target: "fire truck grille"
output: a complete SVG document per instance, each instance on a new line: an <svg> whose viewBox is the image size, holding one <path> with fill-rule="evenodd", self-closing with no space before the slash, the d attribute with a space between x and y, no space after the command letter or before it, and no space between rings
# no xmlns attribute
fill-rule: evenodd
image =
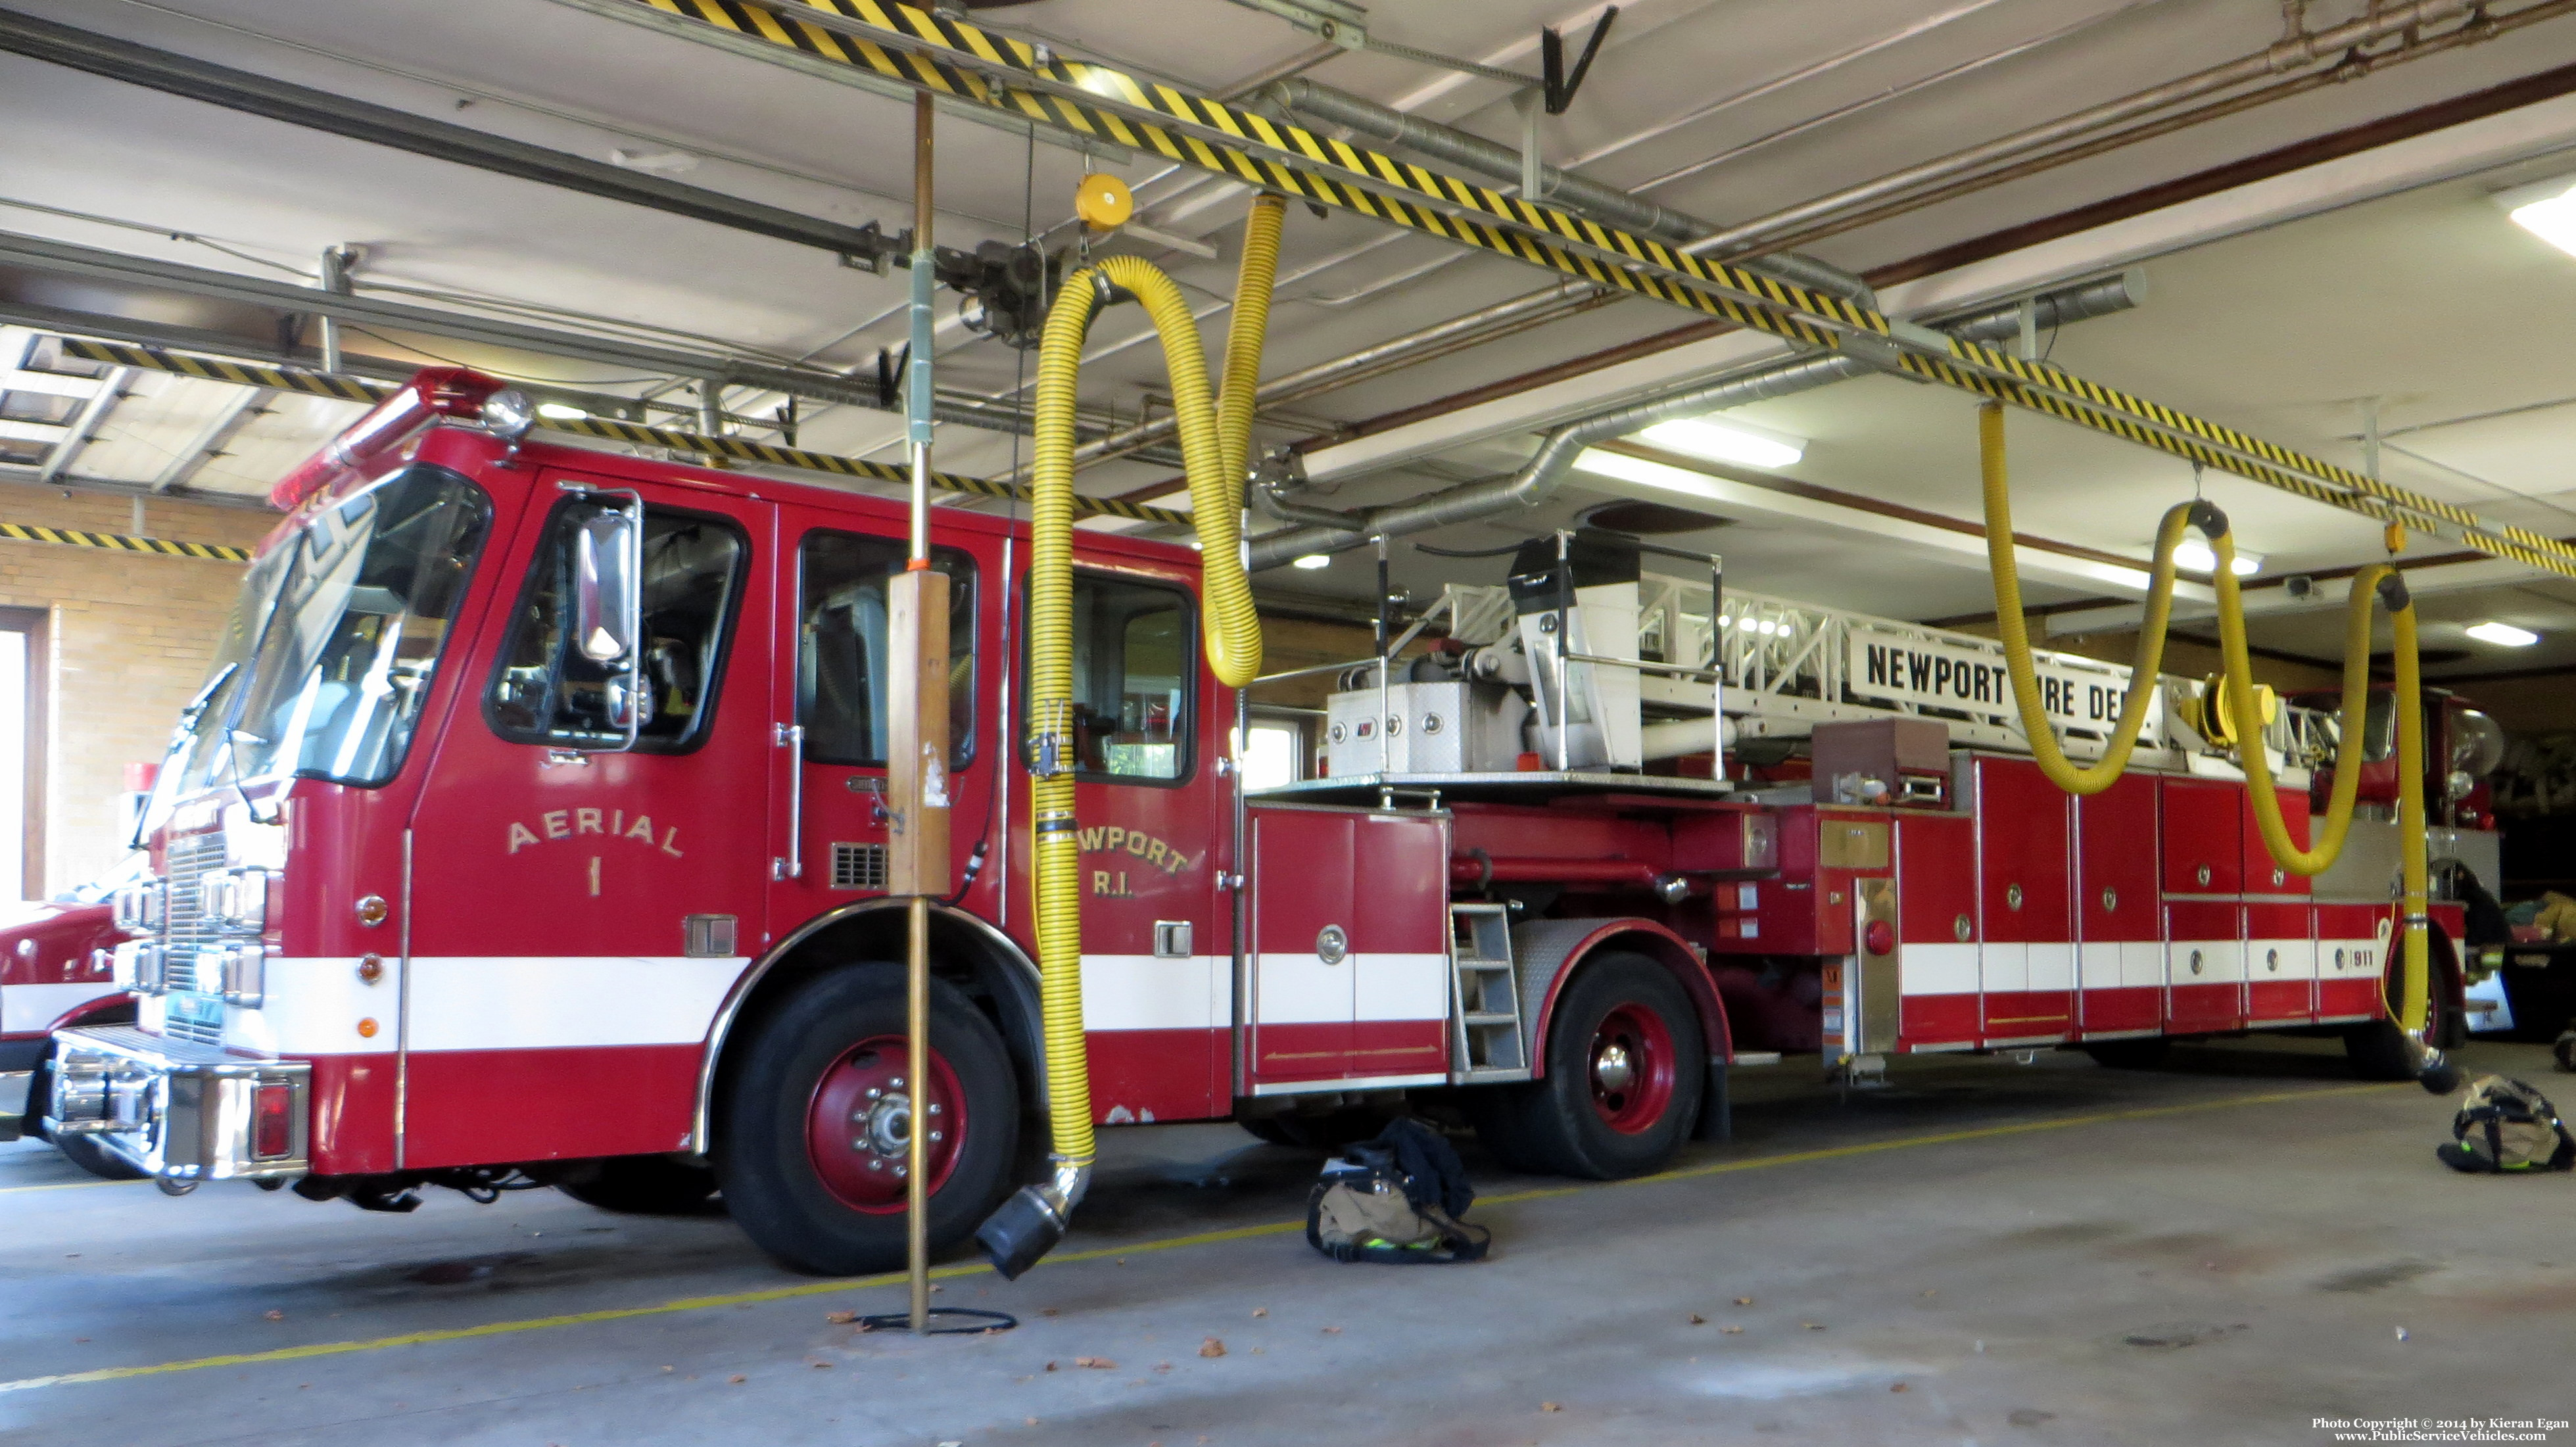
<svg viewBox="0 0 2576 1447"><path fill-rule="evenodd" d="M197 979L198 951L216 944L216 932L203 916L198 895L198 882L205 873L223 866L226 856L224 835L219 830L172 840L168 848L167 926L164 937L167 987L174 992L203 992L210 983L220 989L220 982L202 982ZM164 1027L170 1037L206 1044L221 1044L221 1026L181 1020L174 1015Z"/></svg>
<svg viewBox="0 0 2576 1447"><path fill-rule="evenodd" d="M887 864L886 846L881 843L835 842L832 847L831 888L838 890L869 891L881 892L886 888Z"/></svg>

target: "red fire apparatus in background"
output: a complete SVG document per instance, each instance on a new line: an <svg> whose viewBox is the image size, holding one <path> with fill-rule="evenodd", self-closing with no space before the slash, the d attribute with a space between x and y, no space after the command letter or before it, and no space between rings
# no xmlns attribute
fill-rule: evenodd
<svg viewBox="0 0 2576 1447"><path fill-rule="evenodd" d="M530 442L523 403L473 373L425 372L280 488L289 513L253 561L207 685L182 717L146 824L156 877L118 895L117 980L137 993L137 1020L58 1031L47 1128L97 1145L176 1191L231 1177L402 1211L431 1183L480 1193L543 1182L610 1209L684 1206L717 1192L756 1241L793 1266L840 1273L900 1262L909 1133L927 1131L934 1242L956 1244L1035 1166L1041 1079L1019 695L1021 533L998 516L940 509L934 558L951 583L954 846L962 887L935 908L931 1078L904 1079L901 907L885 897L886 577L903 566L903 511L844 491ZM1246 798L1234 752L1239 700L1200 669L1196 555L1185 548L1078 530L1075 663L1086 1019L1095 1114L1105 1124L1237 1118L1269 1135L1410 1097L1454 1102L1513 1164L1599 1178L1652 1170L1705 1121L1730 1059L1802 1050L1854 1071L1891 1052L2083 1046L2116 1061L2172 1037L2279 1027L2349 1029L2366 1066L2392 1068L2382 1003L2393 905L2387 893L2329 899L2271 871L2225 771L2138 772L2105 795L2070 802L2023 759L1951 742L1826 708L1815 749L1885 748L1853 803L1818 783L1786 793L1634 766L1641 748L1715 750L1719 702L1704 670L1668 665L1597 611L1602 584L1563 548L1515 563L1508 640L1441 653L1476 717L1366 704L1380 741L1502 738L1510 763L1418 756ZM641 516L641 578L619 577L606 538ZM623 588L640 589L640 637L605 636ZM1384 676L1346 685L1334 717L1392 693Z"/></svg>

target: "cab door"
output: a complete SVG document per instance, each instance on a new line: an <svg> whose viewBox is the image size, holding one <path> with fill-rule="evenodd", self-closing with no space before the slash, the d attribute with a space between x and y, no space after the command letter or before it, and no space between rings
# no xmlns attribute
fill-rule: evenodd
<svg viewBox="0 0 2576 1447"><path fill-rule="evenodd" d="M775 507L713 488L547 472L531 490L530 511L498 573L496 617L465 666L471 706L454 710L412 829L407 977L401 982L402 1164L407 1167L674 1151L688 1142L704 1041L716 1011L766 934L763 892L770 858L780 850L763 787L775 753L770 693ZM620 703L626 667L591 663L571 627L581 522L626 507L630 491L644 504L641 572L643 689L631 748Z"/></svg>
<svg viewBox="0 0 2576 1447"><path fill-rule="evenodd" d="M770 872L773 927L782 938L810 921L886 897L889 826L885 795L890 718L887 583L907 565L900 519L789 504L781 512L780 591L784 625L775 677L777 719L801 732L777 734L780 834ZM950 598L948 779L952 890L968 911L998 919L999 879L984 875L970 885L964 873L979 843L989 858L1006 823L995 789L987 673L994 640L983 636L994 609L984 595L1001 573L999 539L971 532L932 549L932 568L949 579Z"/></svg>
<svg viewBox="0 0 2576 1447"><path fill-rule="evenodd" d="M1199 601L1185 572L1138 565L1078 569L1074 581L1072 732L1081 871L1083 992L1094 1112L1104 1123L1200 1118L1223 1114L1230 1096L1232 1001L1231 897L1218 884L1229 865L1231 778L1221 772L1223 721L1230 721L1232 695L1215 685L1201 664ZM1017 831L1012 846L1015 899L1027 899L1027 835ZM1025 587L1013 610L1025 630Z"/></svg>

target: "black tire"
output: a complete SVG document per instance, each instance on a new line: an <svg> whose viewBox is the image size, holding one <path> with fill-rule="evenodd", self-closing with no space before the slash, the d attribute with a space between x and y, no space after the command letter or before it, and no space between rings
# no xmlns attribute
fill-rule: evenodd
<svg viewBox="0 0 2576 1447"><path fill-rule="evenodd" d="M2347 1027L2342 1038L2354 1073L2362 1079L2389 1081L2412 1080L2416 1074L2406 1035L2393 1020L2401 1005L2402 973L2394 958L2384 975L2383 994L2387 1012L2379 1019ZM2458 1004L2457 978L2446 937L2437 932L2432 936L2426 1038L2442 1049L2455 1048L2457 1036L2464 1034L2465 1022ZM2403 945L2392 939L2392 956Z"/></svg>
<svg viewBox="0 0 2576 1447"><path fill-rule="evenodd" d="M623 1214L654 1215L706 1215L719 1186L714 1172L707 1167L690 1165L661 1156L614 1157L599 1162L596 1170L554 1183L558 1191L595 1208Z"/></svg>
<svg viewBox="0 0 2576 1447"><path fill-rule="evenodd" d="M2096 1063L2105 1068L2131 1070L2151 1069L2163 1063L2169 1054L2172 1043L2170 1037L2156 1036L2086 1043L2081 1047Z"/></svg>
<svg viewBox="0 0 2576 1447"><path fill-rule="evenodd" d="M33 1070L27 1101L26 1133L48 1140L64 1158L93 1176L107 1180L136 1180L146 1178L146 1173L122 1161L89 1135L75 1134L57 1137L42 1131L39 1123L50 1099L51 1048Z"/></svg>
<svg viewBox="0 0 2576 1447"><path fill-rule="evenodd" d="M1679 982L1657 962L1638 954L1610 951L1583 963L1561 992L1546 1041L1546 1076L1530 1084L1487 1088L1475 1108L1478 1133L1497 1159L1512 1169L1606 1180L1645 1174L1665 1165L1698 1116L1706 1079L1707 1052L1697 1012ZM1614 1045L1633 1063L1643 1057L1643 1076L1633 1075L1628 1090L1604 1089L1594 1068Z"/></svg>
<svg viewBox="0 0 2576 1447"><path fill-rule="evenodd" d="M807 1146L809 1112L834 1076L885 1064L875 1052L853 1052L869 1040L900 1040L905 1031L904 974L899 965L867 964L836 971L806 984L765 1018L736 1049L742 1052L721 1107L715 1171L731 1214L756 1244L789 1268L820 1275L862 1274L899 1268L906 1258L906 1224L896 1192L893 1208L861 1209L836 1192ZM945 1111L950 1130L961 1112L966 1123L962 1137L943 1147L951 1157L930 1198L929 1241L935 1253L965 1242L1010 1186L1019 1142L1021 1104L1010 1056L994 1027L960 992L936 978L930 984L932 1050L954 1081L959 1109ZM895 1179L890 1172L867 1182L880 1187ZM854 1149L850 1161L871 1159Z"/></svg>

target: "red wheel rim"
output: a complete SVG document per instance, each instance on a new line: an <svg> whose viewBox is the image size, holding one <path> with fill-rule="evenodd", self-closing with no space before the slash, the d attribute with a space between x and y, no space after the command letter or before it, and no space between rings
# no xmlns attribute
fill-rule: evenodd
<svg viewBox="0 0 2576 1447"><path fill-rule="evenodd" d="M882 1035L851 1045L823 1071L809 1101L806 1138L809 1160L820 1182L845 1206L864 1213L889 1214L904 1211L908 1192L908 1143L915 1093L906 1087L907 1041L901 1036ZM934 1049L930 1056L929 1128L935 1137L927 1143L929 1190L936 1193L952 1171L967 1125L959 1082L942 1055Z"/></svg>
<svg viewBox="0 0 2576 1447"><path fill-rule="evenodd" d="M1603 1121L1616 1133L1636 1135L1653 1128L1664 1116L1673 1097L1677 1067L1671 1033L1659 1014L1637 1002L1624 1002L1610 1010L1593 1032L1585 1063L1593 1104Z"/></svg>

